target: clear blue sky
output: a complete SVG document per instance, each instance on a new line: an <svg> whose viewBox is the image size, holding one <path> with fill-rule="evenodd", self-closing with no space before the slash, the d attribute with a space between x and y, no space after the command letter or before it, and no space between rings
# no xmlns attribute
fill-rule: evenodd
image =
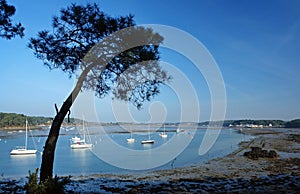
<svg viewBox="0 0 300 194"><path fill-rule="evenodd" d="M15 112L30 115L52 116L55 114L53 104L56 103L60 105L72 89L75 79L69 79L67 75L57 70L51 71L44 66L42 61L35 59L31 50L26 47L29 38L35 36L39 30L50 29L52 16L59 14L59 10L74 2L82 4L86 2L97 2L104 12L116 16L133 13L137 24L160 24L174 26L191 34L204 44L216 60L224 79L227 93L227 119L279 119L288 120L300 117L300 63L300 1L295 0L235 1L181 1L143 1L137 0L69 1L53 0L49 1L29 0L7 0L9 4L15 5L17 11L13 19L16 22L20 21L26 27L24 39L16 38L9 41L0 39L0 112ZM162 53L162 60L172 64L184 72L196 88L201 108L201 121L209 119L210 111L210 98L208 89L201 75L194 73L193 68L186 68L189 62L176 55ZM159 116L159 112L163 111L160 103L165 104L166 121L178 122L180 110L176 96L165 86L158 97L154 99L155 103L159 107L153 111ZM101 121L108 122L117 120L111 110L110 99L96 100L96 110ZM143 110L139 112L131 107L132 114L136 121L144 122L150 119L148 104L146 104ZM75 108L76 116L89 114L80 108ZM114 110L120 113L124 110Z"/></svg>

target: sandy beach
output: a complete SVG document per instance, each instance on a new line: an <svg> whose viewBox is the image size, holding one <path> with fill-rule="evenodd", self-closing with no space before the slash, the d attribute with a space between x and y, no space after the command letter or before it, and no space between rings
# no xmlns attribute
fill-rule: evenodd
<svg viewBox="0 0 300 194"><path fill-rule="evenodd" d="M213 159L204 164L176 169L156 171L143 174L113 175L115 174L98 174L86 176L81 176L71 177L72 182L66 185L65 191L68 193L105 193L109 192L118 193L200 193L222 193L226 192L249 193L257 192L272 193L300 193L300 129L287 129L281 128L279 129L246 129L241 132L247 134L251 134L255 137L248 142L241 142L238 150L224 157ZM244 156L244 153L251 150L251 147L258 147L268 151L273 149L279 156L275 158L265 158L251 159ZM18 191L22 192L22 180L17 181L0 179L0 191L5 192Z"/></svg>

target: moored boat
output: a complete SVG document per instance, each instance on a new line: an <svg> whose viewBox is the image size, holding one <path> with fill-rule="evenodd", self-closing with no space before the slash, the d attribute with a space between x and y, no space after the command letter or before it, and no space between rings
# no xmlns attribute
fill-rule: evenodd
<svg viewBox="0 0 300 194"><path fill-rule="evenodd" d="M19 146L14 149L10 152L10 155L29 155L36 154L37 150L35 149L27 149L28 134L27 130L28 132L28 122L26 118L26 127L25 142L25 146Z"/></svg>
<svg viewBox="0 0 300 194"><path fill-rule="evenodd" d="M79 149L92 148L93 145L91 144L86 143L85 140L79 140L81 141L77 141L76 143L71 144L71 148L74 149Z"/></svg>
<svg viewBox="0 0 300 194"><path fill-rule="evenodd" d="M143 140L142 139L141 144L154 144L154 140L150 139L150 127L148 127L148 140Z"/></svg>
<svg viewBox="0 0 300 194"><path fill-rule="evenodd" d="M148 139L150 140L145 140L141 141L141 144L154 144L154 140Z"/></svg>
<svg viewBox="0 0 300 194"><path fill-rule="evenodd" d="M70 147L73 149L79 149L92 148L93 146L94 145L90 143L86 143L86 131L84 123L84 119L83 121L83 126L84 138L82 139L76 136L71 138L71 143Z"/></svg>
<svg viewBox="0 0 300 194"><path fill-rule="evenodd" d="M130 143L136 142L135 141L135 139L133 138L127 138L127 142Z"/></svg>

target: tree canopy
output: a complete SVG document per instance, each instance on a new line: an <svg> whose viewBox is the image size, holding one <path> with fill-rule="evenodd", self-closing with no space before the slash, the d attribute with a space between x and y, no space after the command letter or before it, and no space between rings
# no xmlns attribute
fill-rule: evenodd
<svg viewBox="0 0 300 194"><path fill-rule="evenodd" d="M31 38L28 46L34 51L35 56L43 61L45 65L51 69L60 69L68 74L70 77L79 69L83 70L82 61L84 57L90 50L94 46L99 42L110 35L114 32L136 25L133 19L133 15L114 17L109 16L100 10L97 4L88 4L85 6L73 4L70 6L61 10L61 15L53 17L52 24L53 30L45 30L39 32L37 38ZM95 91L97 96L101 98L113 91L115 98L129 101L139 108L140 108L144 100L148 100L159 92L159 85L171 78L163 71L157 62L159 58L158 45L163 42L163 37L149 29L139 27L134 29L140 34L144 34L142 38L145 44L137 47L128 49L119 53L111 59L112 53L117 52L124 45L112 43L106 45L105 51L101 53L102 64L95 64L90 73L86 76L83 88ZM127 84L120 84L123 82L117 82L123 73L131 69L131 74L127 74ZM128 88L124 89L131 81L132 84L134 80L139 80L140 84L130 88L132 92L128 93ZM142 81L141 76L142 68L149 79ZM149 62L141 68L140 62L147 61ZM128 33L133 33L128 31L126 36L131 36ZM109 62L104 62L109 58ZM140 71L136 71L138 66Z"/></svg>
<svg viewBox="0 0 300 194"><path fill-rule="evenodd" d="M16 10L14 6L10 5L7 4L6 0L0 0L0 36L1 38L10 39L16 36L18 36L23 37L25 28L23 27L21 23L13 24L11 18L14 15Z"/></svg>
<svg viewBox="0 0 300 194"><path fill-rule="evenodd" d="M285 127L290 128L300 128L300 119L296 119L291 121L290 121L286 123Z"/></svg>

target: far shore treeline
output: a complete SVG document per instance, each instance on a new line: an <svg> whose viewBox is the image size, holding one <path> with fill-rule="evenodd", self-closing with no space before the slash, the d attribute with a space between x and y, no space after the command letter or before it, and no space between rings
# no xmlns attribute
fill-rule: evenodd
<svg viewBox="0 0 300 194"><path fill-rule="evenodd" d="M21 128L25 127L25 120L27 119L29 125L31 126L35 126L50 125L52 121L52 117L34 116L27 116L23 114L11 113L6 113L0 112L0 129ZM223 126L226 127L239 127L255 126L270 127L293 128L300 128L300 119L290 120L292 121L274 120L257 120L243 119L241 120L226 120L223 122ZM75 124L81 124L83 120L72 118L70 118L70 122L69 123L70 125ZM210 121L205 121L207 122L199 122L198 125L204 127L208 125ZM220 122L216 121L210 122L211 126L212 126L220 124ZM175 124L179 125L181 123L165 123L174 125ZM67 123L67 119L65 119L65 123ZM192 124L187 122L186 122L186 124Z"/></svg>
<svg viewBox="0 0 300 194"><path fill-rule="evenodd" d="M29 127L30 126L35 126L50 125L52 121L52 118L50 117L36 116L27 116L23 114L11 113L6 113L0 112L0 129L7 128L5 129L14 128L24 128L25 126L25 122L27 119ZM81 122L81 120L72 118L70 118L70 123L72 124L76 124L80 122Z"/></svg>

